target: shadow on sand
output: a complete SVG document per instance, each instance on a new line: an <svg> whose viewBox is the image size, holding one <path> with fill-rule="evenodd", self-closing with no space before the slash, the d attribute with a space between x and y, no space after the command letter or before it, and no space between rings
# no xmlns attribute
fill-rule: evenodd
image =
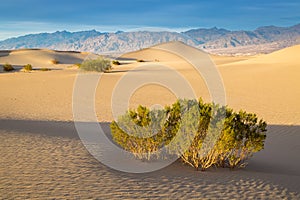
<svg viewBox="0 0 300 200"><path fill-rule="evenodd" d="M262 180L285 187L293 191L300 192L300 188L299 184L300 180L300 164L299 160L300 148L299 142L300 140L300 126L273 125L269 125L268 128L267 138L265 144L265 149L255 154L254 157L249 160L249 164L245 169L235 170L231 171L227 169L210 169L206 172L195 172L192 168L182 165L182 163L178 161L167 167L155 172L144 174L129 174L115 171L105 167L105 170L108 170L118 176L136 179L138 181L142 178L156 177L159 178L162 176L167 177L171 182L172 178L185 180L189 179L191 184L198 184L200 174L206 181L210 179L224 181L241 180L247 177L247 179ZM28 120L0 119L0 135L3 134L9 135L14 133L21 134L35 134L53 137L63 137L71 139L80 140L75 127L74 122L54 121L38 121ZM107 137L111 140L110 123L104 121L101 125ZM95 165L95 171L100 169ZM89 126L89 123L81 122L88 126ZM100 164L102 169L102 171L104 166Z"/></svg>

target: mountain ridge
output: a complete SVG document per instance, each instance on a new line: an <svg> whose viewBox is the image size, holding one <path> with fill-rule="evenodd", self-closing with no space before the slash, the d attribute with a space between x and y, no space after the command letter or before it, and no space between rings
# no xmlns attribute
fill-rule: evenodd
<svg viewBox="0 0 300 200"><path fill-rule="evenodd" d="M300 44L300 24L288 27L266 26L259 27L253 31L245 30L232 31L227 29L214 27L212 28L203 28L193 29L183 32L157 31L140 31L130 32L118 31L114 33L91 30L74 32L64 31L58 31L51 33L45 33L31 34L7 39L0 42L0 49L4 49L8 50L24 48L44 48L56 50L75 51L80 51L91 52L101 54L119 54L146 48L160 43L174 41L180 41L213 54L254 54L269 53L287 47Z"/></svg>

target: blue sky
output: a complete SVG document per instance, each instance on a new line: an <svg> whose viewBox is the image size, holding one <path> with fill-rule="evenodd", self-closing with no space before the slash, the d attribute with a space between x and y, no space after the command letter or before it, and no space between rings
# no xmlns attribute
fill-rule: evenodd
<svg viewBox="0 0 300 200"><path fill-rule="evenodd" d="M0 3L0 40L11 37L30 33L47 32L53 32L59 30L64 30L73 31L95 29L102 32L108 32L120 30L128 31L145 29L150 30L156 30L165 29L177 31L203 27L207 28L217 26L215 27L237 30L243 29L252 30L257 27L267 25L288 26L300 23L300 0L288 0L284 1L274 0L199 0L132 0L129 1L123 0L92 1L86 0L7 0Z"/></svg>

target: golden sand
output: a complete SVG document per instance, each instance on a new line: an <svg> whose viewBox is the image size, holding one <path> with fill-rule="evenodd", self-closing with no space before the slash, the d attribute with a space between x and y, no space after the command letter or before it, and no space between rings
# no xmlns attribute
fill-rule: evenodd
<svg viewBox="0 0 300 200"><path fill-rule="evenodd" d="M299 199L300 165L299 158L300 149L298 144L300 132L300 89L300 61L297 57L300 46L295 46L266 55L235 57L211 56L223 79L228 105L236 110L241 109L255 113L269 123L265 150L258 153L249 161L249 165L246 169L234 171L211 169L203 174L177 162L162 170L144 175L125 174L111 170L95 160L85 149L79 140L72 121L72 97L74 82L79 71L73 64L79 63L85 58L85 54L70 52L58 52L47 50L0 51L0 64L8 62L20 67L26 64L32 64L34 68L49 67L51 71L41 71L0 73L0 142L0 199L37 199L56 198L60 199L115 198L127 199L136 198L174 198L179 199L196 198L235 198L239 199L260 198L283 199L281 198ZM210 101L209 93L203 79L188 62L177 55L154 48L143 50L123 55L123 59L142 59L147 62L131 61L113 68L112 72L103 74L96 90L96 113L100 122L113 120L111 109L111 96L118 81L130 70L143 65L159 64L167 66L179 72L193 87L198 97L203 97L205 101ZM150 84L139 88L135 91L129 101L132 108L140 104L150 106L154 104L164 105L173 103L176 98L167 88ZM152 70L135 71L133 77L140 78ZM60 63L56 65L50 63L51 59L57 59Z"/></svg>

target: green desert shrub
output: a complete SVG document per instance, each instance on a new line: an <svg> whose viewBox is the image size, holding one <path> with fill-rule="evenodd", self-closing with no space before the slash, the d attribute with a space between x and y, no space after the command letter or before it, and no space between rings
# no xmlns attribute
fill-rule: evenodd
<svg viewBox="0 0 300 200"><path fill-rule="evenodd" d="M222 125L222 121L218 121L217 119L222 117L223 110L214 104L204 103L201 101L191 101L194 105L194 109L187 111L191 114L181 117L181 123L184 124L181 132L183 133L179 142L179 144L187 138L192 141L188 148L183 153L179 154L184 162L190 165L198 170L200 168L203 170L208 168L215 164L217 160L216 150L210 145L214 145L214 141L217 140L218 135L219 131L219 127ZM213 123L212 119L213 111L215 112L215 119Z"/></svg>
<svg viewBox="0 0 300 200"><path fill-rule="evenodd" d="M80 68L87 71L107 72L111 69L111 64L110 60L100 56L96 59L90 59L86 60L81 64Z"/></svg>
<svg viewBox="0 0 300 200"><path fill-rule="evenodd" d="M246 162L254 153L263 149L266 136L265 134L267 125L265 121L259 120L255 114L247 113L243 111L235 112L231 109L212 104L201 104L200 102L199 107L200 115L199 119L198 130L195 135L193 141L188 150L181 155L184 162L198 169L204 170L212 166L228 167L230 168L243 167L247 164ZM194 131L194 127L185 127L187 133ZM186 120L193 120L191 117ZM212 110L214 118L211 116Z"/></svg>
<svg viewBox="0 0 300 200"><path fill-rule="evenodd" d="M251 157L254 153L259 151L264 148L264 142L266 138L265 134L267 125L263 120L258 120L257 116L251 113L247 113L244 111L234 112L230 110L226 119L224 128L220 139L217 145L216 145L219 152L219 156L221 157L218 161L222 167L227 166L231 168L242 167L246 165L246 160Z"/></svg>
<svg viewBox="0 0 300 200"><path fill-rule="evenodd" d="M114 65L120 65L120 62L117 60L113 60L112 63Z"/></svg>
<svg viewBox="0 0 300 200"><path fill-rule="evenodd" d="M3 66L3 70L8 72L9 71L13 71L14 69L12 65L8 63L5 63Z"/></svg>
<svg viewBox="0 0 300 200"><path fill-rule="evenodd" d="M79 69L81 67L81 63L75 63L74 65L78 67Z"/></svg>
<svg viewBox="0 0 300 200"><path fill-rule="evenodd" d="M118 144L124 149L133 153L135 157L144 160L149 160L158 157L154 152L158 150L167 140L162 133L161 129L162 129L161 119L164 118L164 114L162 110L154 110L150 111L147 107L140 106L135 110L129 110L126 114L119 117L118 122L112 122L111 127L112 132L113 140Z"/></svg>
<svg viewBox="0 0 300 200"><path fill-rule="evenodd" d="M24 65L23 68L25 71L32 71L32 69L33 69L31 64L26 64L28 65Z"/></svg>
<svg viewBox="0 0 300 200"><path fill-rule="evenodd" d="M124 149L132 153L136 158L144 160L151 160L159 158L159 156L174 156L181 157L183 162L197 169L205 170L211 166L233 168L245 166L247 159L251 157L254 153L263 149L266 136L266 122L259 120L255 114L247 113L243 111L235 112L230 108L210 103L205 103L200 99L199 101L195 100L178 100L171 106L167 106L163 109L159 110L151 110L146 107L140 106L135 110L130 110L118 118L118 122L113 121L111 125L111 131L114 141ZM168 145L167 155L158 154L159 150Z"/></svg>

